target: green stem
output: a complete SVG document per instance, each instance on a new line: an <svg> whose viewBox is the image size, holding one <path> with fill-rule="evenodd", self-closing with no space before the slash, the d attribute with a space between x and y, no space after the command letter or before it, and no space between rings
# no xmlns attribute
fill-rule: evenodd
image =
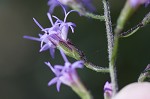
<svg viewBox="0 0 150 99"><path fill-rule="evenodd" d="M150 64L148 64L146 68L140 75L138 79L138 82L150 81Z"/></svg>
<svg viewBox="0 0 150 99"><path fill-rule="evenodd" d="M111 99L111 98L110 94L106 93L104 93L104 99Z"/></svg>
<svg viewBox="0 0 150 99"><path fill-rule="evenodd" d="M110 13L109 4L108 0L103 0L104 10L105 22L107 35L108 43L108 47L109 61L109 65L110 75L112 87L113 92L113 96L115 95L118 89L117 78L115 64L116 57L117 53L118 45L118 35L116 39L116 37L117 36L113 37L112 28L111 18Z"/></svg>
<svg viewBox="0 0 150 99"><path fill-rule="evenodd" d="M143 25L144 24L140 23L139 24L125 32L119 34L120 37L128 37L132 35L137 32L137 31L143 27Z"/></svg>
<svg viewBox="0 0 150 99"><path fill-rule="evenodd" d="M128 19L130 18L133 13L134 13L135 9L133 9L130 5L128 1L127 1L124 7L121 12L117 21L117 25L115 29L115 32L119 32L118 33L122 32L123 29Z"/></svg>
<svg viewBox="0 0 150 99"><path fill-rule="evenodd" d="M105 19L105 17L100 15L96 15L94 14L89 12L85 12L84 16L91 18L101 20L99 21L104 21Z"/></svg>
<svg viewBox="0 0 150 99"><path fill-rule="evenodd" d="M113 46L113 41L114 41L112 29L112 25L110 13L109 5L107 0L103 0L104 8L105 24L106 26L107 39L108 45L108 53L109 57L108 55L109 61L111 61L112 52Z"/></svg>
<svg viewBox="0 0 150 99"><path fill-rule="evenodd" d="M88 62L85 56L82 51L81 51L74 46L67 43L68 42L62 41L58 43L57 48L63 50L64 53L68 56L73 58L77 60L82 60L86 63L83 64L88 68L97 72L101 72L106 73L104 72L108 73L109 71L109 69L107 68L102 67L98 66L95 65L90 62Z"/></svg>
<svg viewBox="0 0 150 99"><path fill-rule="evenodd" d="M90 93L84 86L80 81L81 80L77 80L76 84L73 84L71 87L74 92L82 99L93 99L91 94Z"/></svg>
<svg viewBox="0 0 150 99"><path fill-rule="evenodd" d="M79 12L81 16L82 15L86 17L92 18L93 19L97 19L101 21L104 21L105 20L104 16L94 14L85 10L82 5L74 4L73 5L69 5L71 8ZM78 5L78 6L77 7L77 5Z"/></svg>
<svg viewBox="0 0 150 99"><path fill-rule="evenodd" d="M117 55L118 50L119 38L118 34L115 34L114 37L114 47L113 47L111 60L109 64L110 74L112 86L113 92L113 96L117 93L118 89L117 79L116 70L116 65L115 67L116 63L115 65L116 61Z"/></svg>
<svg viewBox="0 0 150 99"><path fill-rule="evenodd" d="M132 28L125 32L119 34L121 35L118 36L123 37L129 37L130 36L145 26L150 23L150 12L147 14L146 15L141 22Z"/></svg>
<svg viewBox="0 0 150 99"><path fill-rule="evenodd" d="M94 71L99 72L105 73L109 73L109 69L107 68L102 67L94 65L94 64L87 62L85 62L84 65L88 68Z"/></svg>

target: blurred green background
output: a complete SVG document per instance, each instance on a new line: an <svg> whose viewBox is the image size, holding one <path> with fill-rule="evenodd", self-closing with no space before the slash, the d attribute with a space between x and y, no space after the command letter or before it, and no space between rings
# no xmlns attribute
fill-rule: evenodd
<svg viewBox="0 0 150 99"><path fill-rule="evenodd" d="M57 50L56 52L55 60L51 58L48 51L41 53L39 51L40 46L38 42L27 40L22 38L23 35L37 36L40 30L33 21L31 17L35 17L43 27L47 27L51 26L46 14L48 10L47 0L0 0L0 99L80 99L71 89L66 86L62 85L61 87L61 91L58 93L55 86L48 87L47 84L54 76L50 69L44 64L45 61L49 61L53 64L63 64L62 58ZM132 82L136 82L139 75L144 69L150 61L150 25L148 25L132 36L128 38L124 38L120 40L119 52L117 62L117 70L119 87L120 89L124 86ZM101 66L108 66L107 51L107 44L105 28L104 22L99 22L98 20L94 20L83 17L78 16L75 12L69 15L68 20L74 22L77 26L74 34L69 34L70 39L78 48L84 52L89 60L94 63ZM82 81L85 85L91 92L95 99L103 99L103 86L106 81L110 81L109 75L105 74L97 73L91 70L85 68L78 71ZM115 27L117 18L126 0L110 0L113 27ZM149 11L149 7L145 8L141 7L127 23L125 30L129 29L131 27L136 25L145 15ZM92 0L97 9L95 13L103 15L103 9L102 5L101 0ZM55 8L54 16L55 15L62 19L64 16L60 7ZM70 61L74 61L74 60L70 58Z"/></svg>

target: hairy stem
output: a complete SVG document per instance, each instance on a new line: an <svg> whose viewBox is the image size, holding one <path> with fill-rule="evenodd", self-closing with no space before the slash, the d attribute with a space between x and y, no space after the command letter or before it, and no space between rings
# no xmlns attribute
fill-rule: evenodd
<svg viewBox="0 0 150 99"><path fill-rule="evenodd" d="M85 62L84 65L88 68L94 71L99 72L105 73L109 73L109 69L107 68L102 67L94 65L94 64L87 62Z"/></svg>
<svg viewBox="0 0 150 99"><path fill-rule="evenodd" d="M73 58L77 60L82 60L86 63L83 64L88 68L97 72L99 72L108 73L109 71L109 69L104 67L97 66L93 64L86 59L86 57L83 52L78 49L74 46L64 41L63 41L59 42L59 43L57 47L58 49L63 51L66 55Z"/></svg>
<svg viewBox="0 0 150 99"><path fill-rule="evenodd" d="M99 21L104 21L105 19L105 17L100 15L96 15L94 14L89 12L85 12L84 16L91 18L101 20Z"/></svg>
<svg viewBox="0 0 150 99"><path fill-rule="evenodd" d="M117 50L115 49L118 49L117 45L119 44L115 43L116 39L115 41L112 31L112 26L110 13L109 4L108 0L103 0L104 10L105 22L107 35L108 45L108 51L109 65L110 75L112 87L113 93L113 95L115 95L118 89L117 78L115 65L115 61L117 53L116 54ZM112 56L116 55L115 56L115 57Z"/></svg>

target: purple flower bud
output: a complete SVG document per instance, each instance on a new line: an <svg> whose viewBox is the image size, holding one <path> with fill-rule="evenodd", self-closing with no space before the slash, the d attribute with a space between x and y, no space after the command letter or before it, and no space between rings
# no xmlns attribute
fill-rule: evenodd
<svg viewBox="0 0 150 99"><path fill-rule="evenodd" d="M111 97L112 95L112 87L111 83L110 83L107 81L104 86L104 93L105 93Z"/></svg>
<svg viewBox="0 0 150 99"><path fill-rule="evenodd" d="M135 8L142 4L146 4L144 5L148 6L150 2L150 0L129 0L129 2L131 5L131 6Z"/></svg>

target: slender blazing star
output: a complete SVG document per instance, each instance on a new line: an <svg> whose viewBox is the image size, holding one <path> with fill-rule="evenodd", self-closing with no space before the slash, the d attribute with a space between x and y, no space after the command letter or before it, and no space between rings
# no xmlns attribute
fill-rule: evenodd
<svg viewBox="0 0 150 99"><path fill-rule="evenodd" d="M38 26L41 30L42 32L43 30L44 34L39 34L39 38L28 36L24 36L24 38L32 40L39 41L41 42L41 45L40 52L44 51L48 49L50 50L50 53L53 58L54 58L55 48L57 47L51 42L52 36L52 35L57 34L55 35L60 35L60 33L59 24L57 24L57 20L54 24L53 22L50 14L49 13L47 14L50 21L52 25L52 27L48 28L43 28L34 17L33 19L34 21Z"/></svg>
<svg viewBox="0 0 150 99"><path fill-rule="evenodd" d="M64 9L65 17L63 21L59 19L55 16L52 16L56 19L55 23L54 23L50 14L48 12L47 15L51 23L52 27L48 28L43 28L34 17L33 19L34 21L38 26L41 30L42 32L43 30L44 34L39 34L39 38L28 36L24 36L24 38L32 40L39 41L41 42L41 45L40 52L44 51L49 49L50 51L50 55L51 53L52 58L54 58L55 49L57 45L56 46L56 42L60 42L58 41L62 40L66 41L67 39L69 28L70 27L72 31L73 32L74 32L74 28L75 24L71 22L66 22L67 17L70 13L74 11L75 10L72 10L67 13L66 12L65 8L62 9ZM53 42L54 40L55 42L55 43Z"/></svg>
<svg viewBox="0 0 150 99"><path fill-rule="evenodd" d="M50 68L55 75L57 77L55 77L51 80L50 81L48 84L48 86L50 86L56 83L56 86L58 93L60 90L61 83L66 84L64 85L70 86L70 87L74 85L74 84L77 85L79 80L76 70L76 68L82 68L83 66L83 61L77 61L72 64L68 61L66 57L63 53L62 51L61 54L63 54L63 59L64 57L65 62L64 66L60 65L55 65L53 68L49 62L45 62L46 65L50 67Z"/></svg>

